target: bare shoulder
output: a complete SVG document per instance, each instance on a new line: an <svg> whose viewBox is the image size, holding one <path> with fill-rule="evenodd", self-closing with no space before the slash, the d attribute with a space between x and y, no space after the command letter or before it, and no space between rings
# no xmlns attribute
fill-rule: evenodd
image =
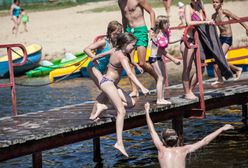
<svg viewBox="0 0 248 168"><path fill-rule="evenodd" d="M227 9L223 9L223 14L227 15L228 16L232 15L232 12L231 11Z"/></svg>

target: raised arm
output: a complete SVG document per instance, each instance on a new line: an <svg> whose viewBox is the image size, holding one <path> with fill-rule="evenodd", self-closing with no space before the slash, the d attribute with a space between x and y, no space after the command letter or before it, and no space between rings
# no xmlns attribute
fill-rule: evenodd
<svg viewBox="0 0 248 168"><path fill-rule="evenodd" d="M84 49L84 51L89 57L94 58L96 56L94 52L95 50L99 48L103 48L104 47L106 43L105 39L103 39L92 43Z"/></svg>
<svg viewBox="0 0 248 168"><path fill-rule="evenodd" d="M120 59L121 64L124 69L126 72L126 73L130 79L134 82L134 84L140 88L143 94L145 94L145 95L149 93L149 90L144 87L133 73L131 70L129 63L129 61L127 57L123 56L122 59Z"/></svg>
<svg viewBox="0 0 248 168"><path fill-rule="evenodd" d="M95 61L99 59L108 55L111 55L114 51L116 49L112 48L114 49L111 49L105 52L103 52L99 54L95 55L96 56L92 58L92 61Z"/></svg>
<svg viewBox="0 0 248 168"><path fill-rule="evenodd" d="M154 125L150 117L149 112L150 108L150 104L148 102L144 105L145 109L146 119L149 131L152 138L153 142L158 150L161 150L164 146L157 133L155 130Z"/></svg>
<svg viewBox="0 0 248 168"><path fill-rule="evenodd" d="M240 17L237 16L230 11L225 9L224 11L223 9L223 13L230 18L234 19L235 20L240 20ZM244 22L240 22L241 25L245 28L246 32L247 36L248 34L248 27Z"/></svg>
<svg viewBox="0 0 248 168"><path fill-rule="evenodd" d="M222 132L230 129L234 129L234 127L232 125L228 124L227 124L222 127L218 129L204 138L202 140L195 143L191 145L186 145L185 148L187 149L187 153L193 152L198 149L208 144L214 139Z"/></svg>

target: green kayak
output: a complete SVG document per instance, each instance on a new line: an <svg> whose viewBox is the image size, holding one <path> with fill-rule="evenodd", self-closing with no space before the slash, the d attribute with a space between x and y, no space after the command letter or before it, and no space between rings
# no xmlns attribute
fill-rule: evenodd
<svg viewBox="0 0 248 168"><path fill-rule="evenodd" d="M75 59L70 60L66 61L65 61L62 59L53 60L51 63L51 65L45 66L40 66L34 69L27 72L26 73L27 76L30 77L38 77L50 75L48 74L53 70L60 68L68 67L74 65L78 64L79 63L86 58L87 58L87 56L84 52L80 52L80 53L73 54L75 55Z"/></svg>

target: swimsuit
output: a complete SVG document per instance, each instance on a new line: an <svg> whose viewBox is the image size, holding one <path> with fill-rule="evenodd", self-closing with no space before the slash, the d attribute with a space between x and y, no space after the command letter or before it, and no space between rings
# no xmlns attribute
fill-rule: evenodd
<svg viewBox="0 0 248 168"><path fill-rule="evenodd" d="M115 70L117 70L123 67L121 65L119 66L115 65L110 62L109 63L108 67L112 66L110 67L114 69Z"/></svg>
<svg viewBox="0 0 248 168"><path fill-rule="evenodd" d="M232 46L233 38L231 37L220 36L219 38L222 45L225 43L229 45L230 46Z"/></svg>
<svg viewBox="0 0 248 168"><path fill-rule="evenodd" d="M23 23L27 23L28 21L28 16L27 15L23 15L21 18L21 19Z"/></svg>
<svg viewBox="0 0 248 168"><path fill-rule="evenodd" d="M107 67L107 66L109 62L110 55L108 55L99 59L98 60L99 63L97 67L96 65L96 67L100 72L102 72L102 73L106 71ZM106 44L104 48L102 49L97 49L96 51L96 55L102 53L103 53L110 50L110 45L108 41L108 39L106 39ZM94 67L94 65L92 61L90 61L87 66L88 67Z"/></svg>
<svg viewBox="0 0 248 168"><path fill-rule="evenodd" d="M148 45L148 33L147 33L148 31L147 26L141 26L133 28L130 28L128 25L125 31L133 34L136 38L137 39L136 44L137 48L138 46L142 46L147 47Z"/></svg>
<svg viewBox="0 0 248 168"><path fill-rule="evenodd" d="M150 64L155 63L157 61L162 61L162 58L160 57L152 57L150 56L148 61L149 61Z"/></svg>
<svg viewBox="0 0 248 168"><path fill-rule="evenodd" d="M17 17L18 18L20 14L20 7L19 6L15 6L13 10L13 11L12 15Z"/></svg>
<svg viewBox="0 0 248 168"><path fill-rule="evenodd" d="M114 83L114 80L108 78L104 75L99 83L100 86L106 82L110 82Z"/></svg>

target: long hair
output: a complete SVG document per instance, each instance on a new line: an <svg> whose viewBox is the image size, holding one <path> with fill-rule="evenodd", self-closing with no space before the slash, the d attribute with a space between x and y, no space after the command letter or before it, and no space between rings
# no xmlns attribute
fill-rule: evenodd
<svg viewBox="0 0 248 168"><path fill-rule="evenodd" d="M130 43L134 41L136 41L136 39L134 35L130 33L124 32L126 33L122 33L117 36L116 46L115 44L114 48L115 46L117 50L121 50L122 47L129 44Z"/></svg>
<svg viewBox="0 0 248 168"><path fill-rule="evenodd" d="M203 16L203 20L206 20L206 14L203 2L202 0L198 0L199 2L198 8L201 10L202 10ZM193 7L192 2L191 4L190 4L193 9Z"/></svg>
<svg viewBox="0 0 248 168"><path fill-rule="evenodd" d="M154 33L157 35L161 29L163 29L164 24L170 23L169 22L169 18L168 17L163 15L159 15L159 17L158 15L155 22Z"/></svg>
<svg viewBox="0 0 248 168"><path fill-rule="evenodd" d="M107 31L106 35L107 33L107 38L111 40L111 35L114 31L119 30L121 31L123 28L122 24L115 20L114 20L110 22L109 23L107 27ZM112 42L114 46L115 41L111 41L111 44Z"/></svg>

